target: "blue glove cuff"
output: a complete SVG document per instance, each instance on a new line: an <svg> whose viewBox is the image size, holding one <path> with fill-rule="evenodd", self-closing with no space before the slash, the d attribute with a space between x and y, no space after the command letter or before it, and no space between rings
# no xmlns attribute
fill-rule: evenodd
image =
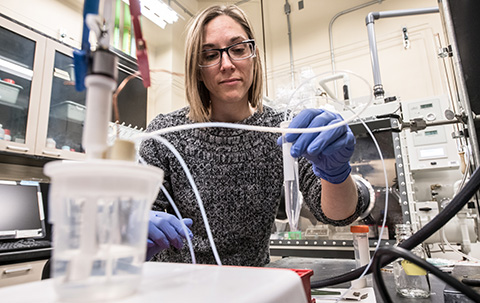
<svg viewBox="0 0 480 303"><path fill-rule="evenodd" d="M313 171L316 176L321 178L333 184L339 184L345 181L349 175L351 171L351 167L349 162L346 162L345 164L337 169L333 170L335 171L330 170L328 175L325 171L324 171L320 169L315 165L313 163Z"/></svg>

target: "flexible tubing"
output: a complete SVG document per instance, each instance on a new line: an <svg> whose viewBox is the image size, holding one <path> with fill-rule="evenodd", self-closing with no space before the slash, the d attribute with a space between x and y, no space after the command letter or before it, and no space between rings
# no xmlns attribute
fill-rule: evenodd
<svg viewBox="0 0 480 303"><path fill-rule="evenodd" d="M480 185L480 170L478 167L473 173L470 179L465 186L452 200L442 212L441 212L428 223L409 238L398 246L408 250L410 250L419 245L447 223L459 211L463 208L463 207L475 193L478 189ZM311 283L311 288L320 288L347 282L358 278L365 269L365 266L339 276ZM384 266L392 262L396 258L388 258L382 262L381 266ZM371 268L367 271L371 273Z"/></svg>
<svg viewBox="0 0 480 303"><path fill-rule="evenodd" d="M480 262L480 260L474 257L468 255L460 251L453 246L451 244L448 240L445 233L445 229L443 228L442 227L441 232L442 239L449 248L453 250L452 251L464 258L470 261L476 262Z"/></svg>
<svg viewBox="0 0 480 303"><path fill-rule="evenodd" d="M328 75L331 77L332 72L326 72L324 73L315 75L311 77L304 80L292 93L289 98L284 114L284 120L287 121L292 119L292 115L294 114L293 109L290 113L290 116L288 111L291 107L292 101L295 95L301 88L312 80L319 77ZM374 97L370 89L370 85L368 81L364 78L357 74L350 71L336 71L333 75L336 73L343 74L351 74L359 79L365 84L368 89L369 95L369 101L365 104L361 110L356 113L354 111L354 116L347 120L347 123L360 116L366 108L367 108L374 102ZM330 99L335 102L331 97L326 99ZM346 105L342 104L343 105L346 107ZM303 103L304 101L300 102Z"/></svg>
<svg viewBox="0 0 480 303"><path fill-rule="evenodd" d="M196 264L196 260L192 242L189 236L188 237L189 234L187 228L179 211L176 205L170 195L162 183L161 188L162 192L164 193L170 203L170 204L174 210L175 213L179 219L187 241L190 252L190 253L192 260L192 264Z"/></svg>
<svg viewBox="0 0 480 303"><path fill-rule="evenodd" d="M211 128L215 127L224 128L242 129L252 131L266 132L286 134L287 133L313 133L330 130L347 124L357 118L372 104L374 99L372 94L370 93L369 98L369 102L359 107L359 110L351 117L343 121L329 125L313 128L289 128L271 127L248 125L234 123L214 122L194 123L164 128L148 133L142 133L135 136L131 139L144 138L149 138L153 135L160 135L173 132L198 128ZM320 73L320 75L316 75L305 80L292 94L289 98L289 104L298 90L312 79L325 75ZM355 73L343 71L343 73L349 73L359 78L369 87L370 87L367 81L363 78L355 74ZM288 121L288 112L285 110L285 121Z"/></svg>
<svg viewBox="0 0 480 303"><path fill-rule="evenodd" d="M196 197L204 222L207 234L217 265L221 266L222 264L217 251L213 238L206 214L202 200L197 187L189 170L185 162L174 146L164 138L160 136L153 133L146 133L151 136L145 136L159 141L165 145L175 156L181 165L188 179Z"/></svg>
<svg viewBox="0 0 480 303"><path fill-rule="evenodd" d="M381 269L383 261L381 262L383 258L389 256L389 260L394 260L400 257L410 261L420 267L427 270L447 284L450 285L462 293L475 302L480 302L480 295L474 290L450 275L443 272L435 266L405 249L398 247L383 247L379 252L374 263L375 282L384 302L389 303L394 302L390 296L383 280Z"/></svg>
<svg viewBox="0 0 480 303"><path fill-rule="evenodd" d="M371 131L371 130L363 120L364 119L360 119L360 121L367 131L369 135L372 139L374 143L380 158L382 165L385 180L385 209L382 224L377 243L374 253L370 259L368 264L363 268L365 268L361 274L358 279L362 278L367 274L373 263L376 254L380 246L385 227L388 207L388 198L389 196L387 171L382 152L378 144L378 142ZM336 301L337 302L343 299L346 294L354 287L351 285L348 290L343 293ZM351 111L354 112L351 108L347 106L346 108Z"/></svg>
<svg viewBox="0 0 480 303"><path fill-rule="evenodd" d="M183 223L183 218L176 205L168 192L165 187L161 183L161 189L163 193L164 193L178 218L182 227L183 232L184 231L185 235L189 234L186 226L184 222ZM190 253L192 260L192 264L196 264L196 260L193 248L193 245L189 236L186 236L187 242L189 247ZM142 164L147 165L148 165L146 161L140 156L139 155L139 160Z"/></svg>

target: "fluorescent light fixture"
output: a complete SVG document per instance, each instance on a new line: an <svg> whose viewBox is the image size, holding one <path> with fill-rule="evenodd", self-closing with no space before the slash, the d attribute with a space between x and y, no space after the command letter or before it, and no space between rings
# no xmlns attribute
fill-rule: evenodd
<svg viewBox="0 0 480 303"><path fill-rule="evenodd" d="M170 6L166 4L161 0L140 0L141 13L147 18L159 26L164 29L167 23L172 24L178 20L178 15ZM123 1L129 5L129 0L123 0Z"/></svg>

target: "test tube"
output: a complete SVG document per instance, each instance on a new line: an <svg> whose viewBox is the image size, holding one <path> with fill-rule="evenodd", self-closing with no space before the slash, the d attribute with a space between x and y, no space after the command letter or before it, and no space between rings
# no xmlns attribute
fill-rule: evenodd
<svg viewBox="0 0 480 303"><path fill-rule="evenodd" d="M290 151L292 143L287 142L284 134L282 138L283 162L284 166L284 180L285 202L285 207L290 226L290 231L298 231L298 224L301 207L303 200L303 198L299 188L298 173L298 160L290 155ZM284 121L279 126L286 129L291 121Z"/></svg>
<svg viewBox="0 0 480 303"><path fill-rule="evenodd" d="M350 228L353 235L353 244L355 257L356 267L358 268L368 264L370 259L369 246L368 237L369 227L366 225L355 225ZM353 281L352 282L352 288L357 289L363 288L367 286L367 281L366 277L362 277L358 279Z"/></svg>

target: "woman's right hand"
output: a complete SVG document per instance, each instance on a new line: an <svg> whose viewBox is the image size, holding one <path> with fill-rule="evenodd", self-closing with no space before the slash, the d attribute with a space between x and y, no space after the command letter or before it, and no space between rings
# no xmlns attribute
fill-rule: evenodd
<svg viewBox="0 0 480 303"><path fill-rule="evenodd" d="M147 261L149 260L157 253L172 246L180 250L183 246L183 240L187 237L178 218L166 212L150 211L147 244ZM192 238L193 234L189 228L193 223L192 219L186 218L182 220L187 227L188 237Z"/></svg>

